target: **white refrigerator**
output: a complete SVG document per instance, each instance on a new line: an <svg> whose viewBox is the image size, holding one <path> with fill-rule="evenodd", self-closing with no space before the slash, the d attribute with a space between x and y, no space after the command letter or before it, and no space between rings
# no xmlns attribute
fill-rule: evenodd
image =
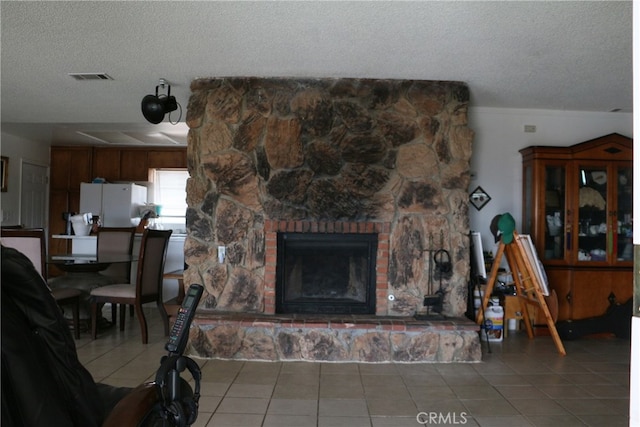
<svg viewBox="0 0 640 427"><path fill-rule="evenodd" d="M100 217L101 225L107 227L128 227L133 225L137 225L137 221L131 219L139 219L139 206L146 204L147 200L147 188L136 184L130 183L115 184L81 183L80 196L80 213L85 213L89 212Z"/></svg>

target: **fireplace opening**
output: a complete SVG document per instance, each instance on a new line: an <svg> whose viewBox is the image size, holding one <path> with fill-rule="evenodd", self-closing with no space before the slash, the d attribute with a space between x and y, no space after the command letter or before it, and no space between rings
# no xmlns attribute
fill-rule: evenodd
<svg viewBox="0 0 640 427"><path fill-rule="evenodd" d="M375 314L375 274L377 243L378 239L377 234L321 233L278 233L277 242L276 286L276 313L354 314Z"/></svg>

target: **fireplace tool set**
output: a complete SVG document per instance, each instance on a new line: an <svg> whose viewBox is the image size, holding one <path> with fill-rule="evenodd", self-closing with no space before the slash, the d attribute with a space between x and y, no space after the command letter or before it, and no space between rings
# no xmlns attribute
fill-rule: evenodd
<svg viewBox="0 0 640 427"><path fill-rule="evenodd" d="M427 293L424 297L423 306L427 307L427 311L426 315L416 315L416 319L427 318L432 318L436 315L441 314L443 307L444 292L442 286L442 281L450 278L452 274L452 264L450 255L448 251L444 249L444 234L442 230L440 232L440 249L435 249L433 243L433 234L429 232L428 243L428 249L425 250L429 255L428 286ZM439 281L439 285L438 290L434 291L434 278Z"/></svg>

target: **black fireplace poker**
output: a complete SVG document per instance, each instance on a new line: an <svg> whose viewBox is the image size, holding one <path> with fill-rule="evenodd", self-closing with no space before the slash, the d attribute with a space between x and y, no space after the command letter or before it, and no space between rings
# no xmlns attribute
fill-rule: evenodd
<svg viewBox="0 0 640 427"><path fill-rule="evenodd" d="M442 248L437 250L434 248L433 239L433 234L429 232L428 241L428 248L422 252L428 252L429 256L428 276L428 284L427 295L424 295L423 302L423 306L427 307L427 311L426 315L422 315L416 314L414 317L419 320L427 319L431 319L436 315L440 315L443 309L443 305L444 293L442 289L442 280L444 275L451 272L451 264L448 252ZM433 284L434 272L437 270L439 274L439 289L433 292ZM441 248L444 244L444 235L442 229L440 234L441 242ZM445 253L447 258L445 259Z"/></svg>

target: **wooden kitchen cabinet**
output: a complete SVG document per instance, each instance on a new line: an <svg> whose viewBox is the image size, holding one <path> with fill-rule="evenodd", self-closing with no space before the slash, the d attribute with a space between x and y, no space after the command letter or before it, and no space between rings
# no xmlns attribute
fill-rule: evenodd
<svg viewBox="0 0 640 427"><path fill-rule="evenodd" d="M52 147L50 153L51 158L50 187L53 190L65 190L63 191L76 190L79 192L80 182L85 182L90 179L91 173L92 151L91 147Z"/></svg>
<svg viewBox="0 0 640 427"><path fill-rule="evenodd" d="M108 182L120 181L120 149L114 148L95 148L93 156L93 177L103 178Z"/></svg>
<svg viewBox="0 0 640 427"><path fill-rule="evenodd" d="M79 207L80 184L84 182L90 182L96 177L104 178L109 182L134 182L149 181L149 170L155 168L186 168L186 147L151 148L143 147L95 147L55 146L51 149L50 189L51 199L49 216L52 227L58 232L60 227L56 220L66 211L77 211Z"/></svg>
<svg viewBox="0 0 640 427"><path fill-rule="evenodd" d="M149 168L187 168L186 149L174 149L172 150L152 150L148 152L148 160Z"/></svg>
<svg viewBox="0 0 640 427"><path fill-rule="evenodd" d="M54 148L51 149L50 158L50 162L52 166L50 172L50 190L60 190L67 191L69 184L70 154L68 151Z"/></svg>
<svg viewBox="0 0 640 427"><path fill-rule="evenodd" d="M79 192L71 191L51 190L49 198L49 228L51 234L65 234L66 230L66 221L64 220L63 213L68 212L79 213L79 202L80 196Z"/></svg>
<svg viewBox="0 0 640 427"><path fill-rule="evenodd" d="M148 156L146 148L142 150L140 149L136 150L130 149L122 149L120 156L120 176L119 180L124 181L149 181L149 175Z"/></svg>
<svg viewBox="0 0 640 427"><path fill-rule="evenodd" d="M93 156L93 176L104 178L109 182L121 181L132 182L149 181L149 170L157 168L186 168L186 148L156 148L152 149L139 147L132 148L112 147L107 148L95 148Z"/></svg>
<svg viewBox="0 0 640 427"><path fill-rule="evenodd" d="M67 240L51 239L50 236L54 234L64 234L66 230L66 223L63 218L63 212L77 212L79 208L80 183L90 181L93 149L89 147L51 147L50 155L51 159L49 197L49 241L48 252L53 255L70 252ZM54 276L60 271L50 271L49 275Z"/></svg>
<svg viewBox="0 0 640 427"><path fill-rule="evenodd" d="M69 212L69 194L67 191L51 190L49 198L49 235L65 234L66 230L66 223L63 217L63 212ZM70 247L68 247L68 240L53 239L49 238L49 242L48 249L49 253L53 255L66 253L70 251Z"/></svg>
<svg viewBox="0 0 640 427"><path fill-rule="evenodd" d="M611 134L568 147L533 146L521 150L523 161L523 206L522 233L531 235L548 276L549 286L557 291L559 302L559 320L580 319L603 315L611 302L624 303L633 295L632 201L633 197L632 178L632 139L618 134Z"/></svg>

